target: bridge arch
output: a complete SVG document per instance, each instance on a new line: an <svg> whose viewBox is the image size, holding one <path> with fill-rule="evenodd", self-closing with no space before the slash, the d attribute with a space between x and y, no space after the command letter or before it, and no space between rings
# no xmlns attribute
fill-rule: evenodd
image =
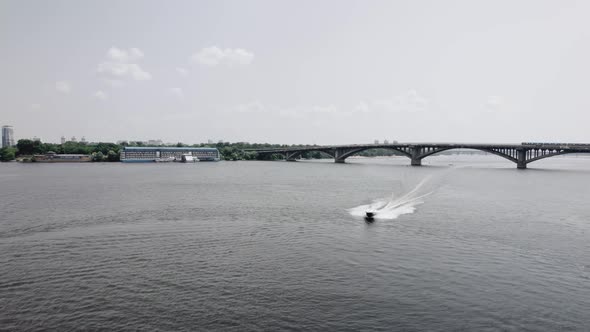
<svg viewBox="0 0 590 332"><path fill-rule="evenodd" d="M343 161L347 158L356 154L363 151L374 149L384 149L396 151L409 158L412 158L412 155L410 153L399 148L393 147L374 147L368 146L370 147L361 147L343 151L340 153L336 152L335 154L335 158L337 162L339 161Z"/></svg>
<svg viewBox="0 0 590 332"><path fill-rule="evenodd" d="M301 154L308 152L319 152L324 153L334 158L335 157L335 153L332 150L328 149L308 149L300 151L300 155Z"/></svg>
<svg viewBox="0 0 590 332"><path fill-rule="evenodd" d="M280 151L275 151L277 152L269 152L259 153L257 154L257 158L259 158L259 160L276 160L272 158L273 155L277 155L281 157L280 159L283 160L285 160L287 156L286 155L284 152Z"/></svg>
<svg viewBox="0 0 590 332"><path fill-rule="evenodd" d="M306 150L301 150L285 151L286 159L289 160L294 160L301 157L304 154L310 152L320 152L328 155L332 157L333 158L335 158L335 154L333 151L324 149L304 149Z"/></svg>
<svg viewBox="0 0 590 332"><path fill-rule="evenodd" d="M332 150L317 148L319 149L305 149L299 150L295 149L291 150L287 150L271 151L261 153L267 155L272 155L274 154L282 156L284 160L290 161L294 161L301 157L303 153L312 152L319 152L324 153L328 155L333 158L336 156Z"/></svg>
<svg viewBox="0 0 590 332"><path fill-rule="evenodd" d="M506 149L511 151L513 155L506 153L502 152L491 149L472 147L447 147L443 148L440 148L425 152L426 153L419 154L417 158L421 160L426 157L445 151L457 149L474 150L480 151L496 155L503 158L516 163L518 162L517 157L517 151L514 149Z"/></svg>
<svg viewBox="0 0 590 332"><path fill-rule="evenodd" d="M586 153L586 154L590 153L590 151L569 151L557 150L553 150L553 152L548 153L539 155L535 157L527 159L526 162L529 163L543 159L552 157L560 155L571 154L575 154Z"/></svg>

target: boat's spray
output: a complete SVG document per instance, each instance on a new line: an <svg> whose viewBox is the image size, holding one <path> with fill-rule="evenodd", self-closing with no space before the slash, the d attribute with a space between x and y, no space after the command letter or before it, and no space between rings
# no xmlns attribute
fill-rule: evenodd
<svg viewBox="0 0 590 332"><path fill-rule="evenodd" d="M393 194L388 198L382 198L374 200L372 203L358 206L350 209L348 211L352 216L359 217L365 217L367 211L375 212L375 219L396 219L401 215L414 213L416 206L424 203L424 198L433 193L430 191L426 191L423 186L429 181L429 176L421 181L410 191L396 198Z"/></svg>

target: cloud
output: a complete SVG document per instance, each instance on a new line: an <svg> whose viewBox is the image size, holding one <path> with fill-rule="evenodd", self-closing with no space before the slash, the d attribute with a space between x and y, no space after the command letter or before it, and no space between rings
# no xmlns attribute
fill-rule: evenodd
<svg viewBox="0 0 590 332"><path fill-rule="evenodd" d="M429 100L423 97L415 90L411 89L400 95L397 95L390 98L376 99L369 101L362 101L354 108L354 112L364 113L373 112L383 112L387 113L392 112L414 112L426 110L429 105Z"/></svg>
<svg viewBox="0 0 590 332"><path fill-rule="evenodd" d="M106 75L110 79L120 80L126 78L139 81L151 80L152 77L150 73L141 68L141 66L134 62L144 57L144 55L142 51L136 48L132 48L128 50L123 50L113 47L107 52L107 60L99 63L96 70L99 74Z"/></svg>
<svg viewBox="0 0 590 332"><path fill-rule="evenodd" d="M283 108L279 108L278 113L280 116L294 119L299 118L313 118L326 116L330 116L342 114L339 108L332 104L327 105L322 105L300 106L289 107Z"/></svg>
<svg viewBox="0 0 590 332"><path fill-rule="evenodd" d="M198 52L194 53L191 58L194 63L206 66L229 65L227 66L242 65L248 65L253 61L254 57L253 53L240 48L232 49L231 48L221 49L216 46L204 48Z"/></svg>
<svg viewBox="0 0 590 332"><path fill-rule="evenodd" d="M57 91L63 93L67 94L71 92L71 84L65 81L57 81L55 85Z"/></svg>
<svg viewBox="0 0 590 332"><path fill-rule="evenodd" d="M301 105L287 106L267 105L257 100L237 105L234 110L239 113L275 115L282 117L294 119L304 119L321 121L334 117L351 117L357 114L383 114L401 112L416 112L426 110L429 104L428 100L420 95L414 90L408 90L405 93L385 99L363 100L355 105L350 105L342 107L334 104L314 105Z"/></svg>
<svg viewBox="0 0 590 332"><path fill-rule="evenodd" d="M428 107L429 101L425 98L418 94L417 90L408 90L405 95L403 95L401 100L402 104L406 111L414 111L423 110Z"/></svg>
<svg viewBox="0 0 590 332"><path fill-rule="evenodd" d="M285 108L280 108L278 114L282 117L291 118L293 119L302 118L304 113L303 110L298 107L289 107Z"/></svg>
<svg viewBox="0 0 590 332"><path fill-rule="evenodd" d="M138 64L130 63L102 62L98 65L97 70L99 73L103 73L115 77L125 78L125 77L140 81L152 79L151 74L143 70Z"/></svg>
<svg viewBox="0 0 590 332"><path fill-rule="evenodd" d="M235 111L239 113L275 115L290 118L320 117L325 115L330 116L332 115L343 114L339 108L333 104L325 105L312 105L304 106L300 105L284 107L273 105L267 105L257 100L240 104L235 107Z"/></svg>
<svg viewBox="0 0 590 332"><path fill-rule="evenodd" d="M368 113L369 111L369 105L367 102L363 101L362 101L357 104L353 111L355 112L362 113Z"/></svg>
<svg viewBox="0 0 590 332"><path fill-rule="evenodd" d="M180 88L171 88L169 89L168 90L168 95L178 98L182 98L184 97L184 93L182 89Z"/></svg>
<svg viewBox="0 0 590 332"><path fill-rule="evenodd" d="M332 105L322 106L318 106L316 105L311 107L308 112L317 113L315 114L320 113L333 114L337 113L338 110L336 106L331 104Z"/></svg>
<svg viewBox="0 0 590 332"><path fill-rule="evenodd" d="M144 57L143 52L137 48L131 48L128 50L122 50L115 47L111 47L107 52L107 56L110 60L118 62L132 62L140 59Z"/></svg>
<svg viewBox="0 0 590 332"><path fill-rule="evenodd" d="M492 112L500 110L503 106L504 104L504 98L500 96L489 96L485 104L484 105L485 110Z"/></svg>
<svg viewBox="0 0 590 332"><path fill-rule="evenodd" d="M126 84L122 81L117 79L103 79L103 82L111 87L116 88L118 88L123 86Z"/></svg>
<svg viewBox="0 0 590 332"><path fill-rule="evenodd" d="M236 111L240 113L264 113L268 111L268 109L265 105L258 101L255 101L247 103L241 104L236 107Z"/></svg>
<svg viewBox="0 0 590 332"><path fill-rule="evenodd" d="M188 70L184 68L180 67L176 67L175 69L178 74L182 76L187 76L188 74Z"/></svg>
<svg viewBox="0 0 590 332"><path fill-rule="evenodd" d="M108 99L108 95L104 92L99 90L100 91L96 91L93 95L96 99L100 100L104 100Z"/></svg>
<svg viewBox="0 0 590 332"><path fill-rule="evenodd" d="M30 108L33 109L40 109L41 107L41 105L37 103L34 103L30 105Z"/></svg>

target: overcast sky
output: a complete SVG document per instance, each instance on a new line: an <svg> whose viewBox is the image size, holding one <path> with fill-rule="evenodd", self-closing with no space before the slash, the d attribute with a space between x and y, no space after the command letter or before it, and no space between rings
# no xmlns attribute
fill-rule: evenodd
<svg viewBox="0 0 590 332"><path fill-rule="evenodd" d="M85 136L90 141L105 141L161 139L167 142L199 143L214 140L283 143L337 144L370 142L385 139L402 141L511 142L534 141L590 142L590 1L470 1L302 1L16 1L0 0L0 125L13 125L16 139L37 136L48 142L58 142L60 137Z"/></svg>

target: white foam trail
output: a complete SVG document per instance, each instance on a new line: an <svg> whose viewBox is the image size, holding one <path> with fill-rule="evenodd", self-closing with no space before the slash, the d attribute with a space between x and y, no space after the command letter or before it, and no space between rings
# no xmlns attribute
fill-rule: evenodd
<svg viewBox="0 0 590 332"><path fill-rule="evenodd" d="M433 192L425 192L422 188L429 178L429 177L423 180L413 189L409 192L398 198L393 197L389 198L376 199L370 204L361 205L350 209L347 211L353 216L360 217L364 217L367 211L372 211L376 212L375 219L396 219L401 215L413 213L416 209L416 206L424 203L424 198Z"/></svg>

